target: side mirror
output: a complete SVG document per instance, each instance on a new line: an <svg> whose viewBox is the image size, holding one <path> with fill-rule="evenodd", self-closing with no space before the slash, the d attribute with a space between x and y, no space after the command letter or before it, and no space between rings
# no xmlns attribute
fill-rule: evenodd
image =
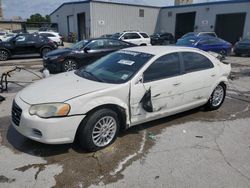
<svg viewBox="0 0 250 188"><path fill-rule="evenodd" d="M135 85L140 84L138 83L143 83L143 79L144 81L143 76L142 74L140 77L139 76L135 83Z"/></svg>
<svg viewBox="0 0 250 188"><path fill-rule="evenodd" d="M90 49L89 47L86 47L82 50L86 53L88 53Z"/></svg>

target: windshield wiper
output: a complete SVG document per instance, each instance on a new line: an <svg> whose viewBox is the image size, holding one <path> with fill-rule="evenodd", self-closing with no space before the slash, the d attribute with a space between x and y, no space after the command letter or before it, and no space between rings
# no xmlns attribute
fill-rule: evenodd
<svg viewBox="0 0 250 188"><path fill-rule="evenodd" d="M85 70L82 71L85 73L86 73L92 77L96 80L100 82L104 82L105 81L101 79L97 77L97 76L90 72Z"/></svg>

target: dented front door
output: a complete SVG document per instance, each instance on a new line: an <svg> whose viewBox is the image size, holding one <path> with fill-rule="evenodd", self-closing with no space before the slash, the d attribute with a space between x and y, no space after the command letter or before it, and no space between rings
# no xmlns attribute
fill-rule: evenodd
<svg viewBox="0 0 250 188"><path fill-rule="evenodd" d="M179 55L176 53L172 54L169 54L161 57L151 64L147 70L143 73L143 79L134 83L131 83L130 107L131 111L131 123L134 124L140 123L154 119L157 117L162 117L167 115L180 106L182 102L183 95L183 91L182 76L179 61ZM150 93L150 99L147 95L147 100L152 100L147 102L152 105L152 111L144 108L142 99L145 95L145 93Z"/></svg>

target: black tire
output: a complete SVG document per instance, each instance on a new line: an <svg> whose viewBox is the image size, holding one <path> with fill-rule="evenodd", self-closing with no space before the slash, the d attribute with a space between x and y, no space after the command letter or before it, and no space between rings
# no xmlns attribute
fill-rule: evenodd
<svg viewBox="0 0 250 188"><path fill-rule="evenodd" d="M111 144L116 140L119 130L120 126L120 122L119 122L117 113L112 110L108 109L100 109L90 114L83 120L78 129L77 134L77 141L81 148L85 149L83 150L91 151L91 152L99 150L106 147ZM104 138L106 133L106 137L112 132L109 130L107 131L108 127L111 125L105 124L106 128L104 126L102 130L97 128L96 126L100 125L102 125L98 123L105 121L105 118L110 118L111 122L111 123L115 122L114 125L114 130L113 130L108 142L102 145L101 144L102 141L106 142ZM99 134L93 131L101 131L100 136L97 135ZM97 141L99 137L100 141Z"/></svg>
<svg viewBox="0 0 250 188"><path fill-rule="evenodd" d="M9 52L5 50L0 50L0 61L6 61L10 56Z"/></svg>
<svg viewBox="0 0 250 188"><path fill-rule="evenodd" d="M226 95L226 85L222 83L218 84L220 85L217 85L210 97L208 101L205 106L206 109L210 111L219 109L223 103ZM221 92L223 93L220 93Z"/></svg>
<svg viewBox="0 0 250 188"><path fill-rule="evenodd" d="M72 71L73 70L77 70L79 67L77 62L75 61L77 60L71 59L66 59L62 64L62 71L65 72Z"/></svg>
<svg viewBox="0 0 250 188"><path fill-rule="evenodd" d="M143 43L141 44L139 45L141 46L147 46L147 44Z"/></svg>
<svg viewBox="0 0 250 188"><path fill-rule="evenodd" d="M239 53L235 53L235 56L240 57L242 55Z"/></svg>
<svg viewBox="0 0 250 188"><path fill-rule="evenodd" d="M42 49L41 52L41 57L44 57L48 52L52 51L52 49L47 47L46 47Z"/></svg>

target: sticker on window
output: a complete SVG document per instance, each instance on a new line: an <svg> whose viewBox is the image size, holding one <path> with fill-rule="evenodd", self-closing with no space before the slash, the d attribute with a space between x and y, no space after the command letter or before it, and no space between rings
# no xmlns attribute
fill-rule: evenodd
<svg viewBox="0 0 250 188"><path fill-rule="evenodd" d="M129 55L136 56L142 53L130 51L121 50L123 51L118 52L121 53Z"/></svg>
<svg viewBox="0 0 250 188"><path fill-rule="evenodd" d="M135 62L134 61L126 60L121 60L117 62L120 64L127 65L129 65L130 66L134 64Z"/></svg>
<svg viewBox="0 0 250 188"><path fill-rule="evenodd" d="M127 76L129 75L126 74L122 75L121 79L124 80L125 80L129 77Z"/></svg>

